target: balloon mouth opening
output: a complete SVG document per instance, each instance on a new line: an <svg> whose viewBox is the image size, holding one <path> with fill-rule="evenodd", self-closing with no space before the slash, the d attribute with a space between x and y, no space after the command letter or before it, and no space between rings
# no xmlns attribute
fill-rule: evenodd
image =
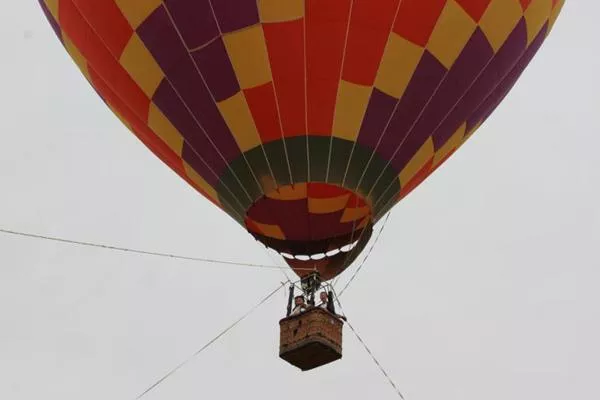
<svg viewBox="0 0 600 400"><path fill-rule="evenodd" d="M325 269L330 273L338 273L351 263L362 249L372 230L372 213L370 204L359 194L346 188L333 184L317 182L306 182L282 186L267 193L252 204L246 212L245 223L248 232L267 247L280 254L288 264L298 272L310 268L317 269L323 274Z"/></svg>
<svg viewBox="0 0 600 400"><path fill-rule="evenodd" d="M276 249L272 249L279 253L282 257L289 260L307 261L318 261L327 258L331 258L336 256L342 253L348 253L355 249L359 245L359 240L357 240L352 243L347 244L341 247L330 250L326 252L313 253L309 255L305 254L292 254L285 252L280 252Z"/></svg>
<svg viewBox="0 0 600 400"><path fill-rule="evenodd" d="M334 259L341 256L344 257L363 248L366 241L370 238L372 230L372 225L370 222L367 227L361 229L344 235L316 240L291 240L279 239L266 236L251 232L254 238L270 249L276 252L285 259L291 261L310 262Z"/></svg>
<svg viewBox="0 0 600 400"><path fill-rule="evenodd" d="M280 254L284 260L294 271L298 276L303 277L314 271L318 271L324 280L329 280L340 274L355 261L359 254L364 250L372 235L372 226L370 222L365 228L341 236L319 240L297 241L275 239L255 234L252 235L266 247Z"/></svg>

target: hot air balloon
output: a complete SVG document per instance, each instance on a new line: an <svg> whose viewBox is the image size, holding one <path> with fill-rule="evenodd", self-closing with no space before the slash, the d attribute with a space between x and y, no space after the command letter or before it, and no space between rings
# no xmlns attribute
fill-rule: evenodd
<svg viewBox="0 0 600 400"><path fill-rule="evenodd" d="M337 276L360 254L371 236L373 225L450 157L501 103L544 42L561 10L564 0L39 0L42 8L60 40L91 85L123 123L164 163L262 243L280 253L301 278L314 269L325 282Z"/></svg>

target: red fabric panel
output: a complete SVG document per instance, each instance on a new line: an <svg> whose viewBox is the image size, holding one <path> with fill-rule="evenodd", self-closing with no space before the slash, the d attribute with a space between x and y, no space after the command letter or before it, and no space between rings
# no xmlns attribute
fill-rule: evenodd
<svg viewBox="0 0 600 400"><path fill-rule="evenodd" d="M307 68L308 125L308 132L312 135L320 135L327 136L331 135L338 88L341 75L342 62L350 8L350 0L306 0L306 28Z"/></svg>
<svg viewBox="0 0 600 400"><path fill-rule="evenodd" d="M400 6L400 10L394 26L393 31L408 40L416 44L424 47L427 43L447 0L403 0Z"/></svg>
<svg viewBox="0 0 600 400"><path fill-rule="evenodd" d="M385 49L400 0L358 0L354 2L347 43L344 64L343 79L349 82L369 86L373 84Z"/></svg>
<svg viewBox="0 0 600 400"><path fill-rule="evenodd" d="M272 81L260 86L244 90L245 97L262 141L264 143L279 139L282 137L274 90Z"/></svg>
<svg viewBox="0 0 600 400"><path fill-rule="evenodd" d="M263 24L263 30L265 35L277 98L281 115L281 120L285 137L292 137L306 134L305 93L304 26L304 19L294 21Z"/></svg>

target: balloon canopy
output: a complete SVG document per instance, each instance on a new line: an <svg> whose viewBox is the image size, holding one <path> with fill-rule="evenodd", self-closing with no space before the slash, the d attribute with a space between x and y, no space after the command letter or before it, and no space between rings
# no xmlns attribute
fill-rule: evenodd
<svg viewBox="0 0 600 400"><path fill-rule="evenodd" d="M281 253L300 276L316 267L327 280L339 274L359 254L370 237L373 224L434 171L482 124L508 93L545 40L562 7L563 0L39 0L43 10L62 43L92 86L123 123L157 156L198 191L242 225L258 240Z"/></svg>

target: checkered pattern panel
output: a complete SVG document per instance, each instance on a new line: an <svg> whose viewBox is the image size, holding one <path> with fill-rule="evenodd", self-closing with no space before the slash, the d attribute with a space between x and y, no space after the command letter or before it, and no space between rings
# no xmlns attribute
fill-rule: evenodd
<svg viewBox="0 0 600 400"><path fill-rule="evenodd" d="M506 96L547 37L565 0L127 0L38 0L50 24L86 78L111 109L146 146L192 186L246 227L249 209L256 203L291 185L328 184L343 188L351 195L366 199L375 221L441 165L469 138ZM271 228L270 234L288 237L277 220Z"/></svg>

